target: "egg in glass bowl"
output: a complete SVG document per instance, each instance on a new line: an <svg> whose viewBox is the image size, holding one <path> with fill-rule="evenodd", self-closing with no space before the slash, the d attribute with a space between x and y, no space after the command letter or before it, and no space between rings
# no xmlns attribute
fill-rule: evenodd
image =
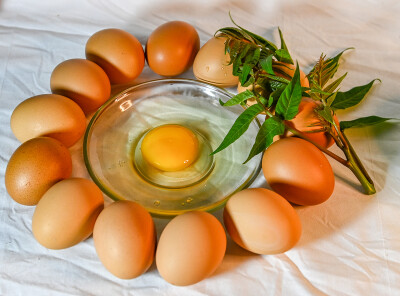
<svg viewBox="0 0 400 296"><path fill-rule="evenodd" d="M243 107L239 105L227 107L221 106L220 99L224 102L230 99L233 95L222 89L206 83L188 79L161 79L142 83L125 90L110 99L95 113L86 129L83 146L85 164L91 177L104 193L114 200L130 200L140 203L155 217L172 217L187 211L197 210L210 211L221 208L232 194L251 185L261 170L261 154L243 164L259 130L259 121L253 121L244 135L223 151L211 154L220 144L236 119L243 111Z"/></svg>

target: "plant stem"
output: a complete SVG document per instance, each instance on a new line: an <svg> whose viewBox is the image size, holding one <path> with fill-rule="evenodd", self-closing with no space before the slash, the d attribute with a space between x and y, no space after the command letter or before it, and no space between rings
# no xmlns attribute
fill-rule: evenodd
<svg viewBox="0 0 400 296"><path fill-rule="evenodd" d="M321 146L310 139L305 135L296 129L291 127L284 121L282 121L285 125L287 130L294 134L294 135L307 141L314 145L321 151L337 161L343 165L349 168L360 182L367 195L371 195L377 193L372 180L345 134L340 129L336 124L334 120L332 125L336 131L338 135L333 135L336 143L338 147L342 150L346 158L345 159L332 152L326 148ZM261 95L255 90L257 79L253 83L253 93L255 94L255 98L258 104L260 104L264 108L266 116L275 118L278 120L282 120L277 117L261 102L259 96ZM255 77L258 78L258 72L257 70ZM327 104L324 100L321 100L323 104Z"/></svg>
<svg viewBox="0 0 400 296"><path fill-rule="evenodd" d="M343 138L346 142L346 146L343 150L343 151L347 158L349 163L349 168L354 174L360 182L365 191L366 194L369 195L376 193L376 190L374 184L372 180L352 146L348 140L344 132L342 132Z"/></svg>
<svg viewBox="0 0 400 296"><path fill-rule="evenodd" d="M347 161L336 154L332 152L326 148L321 146L310 139L302 133L297 130L286 125L287 130L291 132L298 137L303 139L309 142L314 145L320 150L343 165L347 167L349 166L348 161Z"/></svg>
<svg viewBox="0 0 400 296"><path fill-rule="evenodd" d="M347 137L344 132L340 130L335 121L334 120L333 125L337 133L338 137L335 141L339 148L342 150L346 157L348 163L347 167L350 169L360 182L365 191L366 194L369 195L376 193L376 189L375 189L373 181L362 163Z"/></svg>
<svg viewBox="0 0 400 296"><path fill-rule="evenodd" d="M345 135L344 132L341 132L342 136L341 139L344 143L342 150L345 155L347 160L342 158L325 148L320 146L314 142L309 139L301 133L294 129L288 128L293 134L308 141L313 144L319 149L323 152L339 162L349 168L357 178L361 184L367 195L371 195L377 193L373 182L354 149Z"/></svg>

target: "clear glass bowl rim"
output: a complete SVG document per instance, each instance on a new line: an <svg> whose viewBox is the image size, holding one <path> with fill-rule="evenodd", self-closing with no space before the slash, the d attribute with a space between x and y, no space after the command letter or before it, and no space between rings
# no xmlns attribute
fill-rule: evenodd
<svg viewBox="0 0 400 296"><path fill-rule="evenodd" d="M83 157L86 168L91 178L94 182L101 190L104 193L114 201L118 201L123 200L117 196L101 182L92 168L88 154L88 143L91 129L99 118L103 111L119 97L136 89L145 86L161 83L180 83L195 84L199 86L209 88L218 91L231 98L235 95L230 93L225 89L208 83L197 80L184 78L161 78L147 81L128 87L124 90L112 96L102 105L99 108L92 116L86 128L83 141ZM228 199L235 193L251 186L261 171L261 161L260 161L252 177L230 194L218 202L197 210L212 212L217 210L224 206ZM161 218L169 218L178 215L180 211L177 211L170 214L163 214L151 213L153 216ZM261 125L257 118L254 119L259 129Z"/></svg>

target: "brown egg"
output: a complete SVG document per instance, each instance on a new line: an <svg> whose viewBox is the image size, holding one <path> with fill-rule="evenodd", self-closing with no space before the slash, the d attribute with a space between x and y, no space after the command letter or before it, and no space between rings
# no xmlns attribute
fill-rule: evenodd
<svg viewBox="0 0 400 296"><path fill-rule="evenodd" d="M215 271L222 261L226 248L226 235L220 222L212 215L206 212L195 211L191 212L187 212L176 217L169 222L162 233L159 242L156 253L156 262L158 270L161 275L165 280L174 285L183 286L194 284L210 276Z"/></svg>
<svg viewBox="0 0 400 296"><path fill-rule="evenodd" d="M193 66L193 73L197 79L206 82L222 87L228 87L237 85L239 80L238 77L233 75L233 65L228 65L230 61L230 57L228 53L225 53L225 45L226 37L213 37L203 45L196 56Z"/></svg>
<svg viewBox="0 0 400 296"><path fill-rule="evenodd" d="M34 236L39 243L45 247L51 249L62 249L70 247L79 243L91 235L96 219L104 207L104 202L102 193L98 187L91 181L83 178L71 178L59 182L52 186L43 196L37 205L32 220L32 229Z"/></svg>
<svg viewBox="0 0 400 296"><path fill-rule="evenodd" d="M144 207L133 201L117 201L105 208L97 219L93 233L94 242L97 254L104 266L113 274L117 277L124 279L131 279L137 277L145 272L151 265L154 258L156 239L155 225L150 215Z"/></svg>
<svg viewBox="0 0 400 296"><path fill-rule="evenodd" d="M335 143L333 137L329 133L324 131L314 132L323 128L321 124L321 120L315 111L319 107L319 103L309 98L303 98L301 102L300 102L298 114L291 120L286 122L291 126L301 132L307 137L311 140L323 147L328 148ZM337 121L336 115L335 120ZM291 135L291 133L288 134Z"/></svg>
<svg viewBox="0 0 400 296"><path fill-rule="evenodd" d="M106 73L113 84L118 83L127 83L132 81L140 75L144 67L145 61L144 52L141 44L134 36L127 32L119 29L104 29L92 35L87 41L85 50L87 59L92 61L99 65Z"/></svg>
<svg viewBox="0 0 400 296"><path fill-rule="evenodd" d="M328 160L320 150L310 143L300 138L289 137L277 141L267 148L262 159L262 169L266 180L272 189L292 203L300 205L314 205L319 204L327 200L331 195L334 189L335 180L331 166Z"/></svg>
<svg viewBox="0 0 400 296"><path fill-rule="evenodd" d="M195 28L191 25L182 21L172 21L164 24L155 29L148 38L146 45L146 57L149 67L156 73L163 76L176 76L184 72L192 66L195 57L200 47L200 42L198 34Z"/></svg>
<svg viewBox="0 0 400 296"><path fill-rule="evenodd" d="M38 137L27 141L20 145L11 157L7 166L5 174L5 182L6 188L11 197L17 202L24 205L36 205L48 189L57 182L70 177L72 170L72 163L71 156L67 148L60 142L54 139L46 137Z"/></svg>
<svg viewBox="0 0 400 296"><path fill-rule="evenodd" d="M44 94L29 98L18 105L12 114L10 123L12 131L19 141L24 142L30 139L41 136L45 136L57 139L66 146L69 147L76 143L82 136L85 130L86 124L86 118L81 108L72 100L63 96L52 94Z"/></svg>
<svg viewBox="0 0 400 296"><path fill-rule="evenodd" d="M301 235L301 222L296 212L289 202L281 196L273 191L261 188L252 188L243 190L233 195L228 201L224 210L224 223L228 233L235 242L243 248L254 253L261 254L276 254L285 252L292 248L299 240Z"/></svg>
<svg viewBox="0 0 400 296"><path fill-rule="evenodd" d="M109 78L102 68L93 62L83 59L71 59L63 62L58 65L51 74L50 83L51 89L53 93L65 96L75 101L82 109L85 113L89 113L100 107L110 96L111 88Z"/></svg>

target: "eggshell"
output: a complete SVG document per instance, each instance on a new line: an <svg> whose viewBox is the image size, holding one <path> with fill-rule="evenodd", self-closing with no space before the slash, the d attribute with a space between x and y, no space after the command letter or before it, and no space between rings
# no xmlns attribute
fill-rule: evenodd
<svg viewBox="0 0 400 296"><path fill-rule="evenodd" d="M164 24L155 29L148 38L146 45L146 56L149 67L156 73L163 76L176 76L184 72L192 66L195 57L200 47L200 40L196 29L191 25L182 21L172 21Z"/></svg>
<svg viewBox="0 0 400 296"><path fill-rule="evenodd" d="M71 156L67 148L60 142L54 139L46 137L38 137L25 142L18 147L11 157L8 163L5 174L5 182L6 188L11 197L17 202L24 205L36 205L42 197L45 192L54 184L59 181L70 177L72 170L72 163Z"/></svg>
<svg viewBox="0 0 400 296"><path fill-rule="evenodd" d="M331 195L334 189L335 180L331 166L328 160L322 152L312 144L300 138L289 137L277 141L268 147L264 154L262 161L262 169L266 180L272 189L292 203L300 205L314 205L319 204L327 200Z"/></svg>
<svg viewBox="0 0 400 296"><path fill-rule="evenodd" d="M99 65L106 73L112 83L127 83L132 81L140 75L144 67L145 61L144 51L142 46L136 37L125 31L118 29L110 28L112 29L105 29L95 33L87 40L85 51L87 59L92 61Z"/></svg>
<svg viewBox="0 0 400 296"><path fill-rule="evenodd" d="M44 94L29 98L18 105L12 114L10 123L12 131L19 141L24 142L30 139L41 136L45 136L57 139L66 146L69 147L76 143L82 136L85 131L86 123L86 119L82 110L75 102L68 98L60 95L52 94Z"/></svg>
<svg viewBox="0 0 400 296"><path fill-rule="evenodd" d="M133 201L118 201L113 203L104 209L98 218L95 225L93 234L94 242L97 254L104 266L113 274L118 278L127 279L131 279L137 277L145 272L151 265L154 258L156 239L155 225L150 215L144 207Z"/></svg>
<svg viewBox="0 0 400 296"><path fill-rule="evenodd" d="M212 275L222 261L226 248L226 235L220 222L212 215L206 212L195 211L191 212L187 212L176 217L168 223L161 235L157 249L156 256L156 262L158 270L162 277L171 284L182 286L194 284Z"/></svg>
<svg viewBox="0 0 400 296"><path fill-rule="evenodd" d="M233 65L228 65L230 61L230 57L228 53L225 53L225 45L226 37L213 37L202 46L195 58L193 65L193 73L197 79L206 82L222 87L236 86L239 81L238 77L232 74L233 69Z"/></svg>
<svg viewBox="0 0 400 296"><path fill-rule="evenodd" d="M53 93L65 96L75 101L82 109L85 113L89 113L100 107L110 96L111 88L109 78L102 68L93 62L85 59L70 59L59 64L52 72L50 80L50 86Z"/></svg>
<svg viewBox="0 0 400 296"><path fill-rule="evenodd" d="M262 188L252 188L243 190L233 195L228 201L224 210L224 223L228 233L235 242L243 248L254 253L261 254L276 254L285 252L292 248L299 240L301 236L301 222L296 212L289 202L278 194L270 190Z"/></svg>
<svg viewBox="0 0 400 296"><path fill-rule="evenodd" d="M32 229L34 236L39 243L45 247L51 249L62 249L70 247L82 241L91 235L96 219L104 207L104 202L102 193L98 187L91 181L83 178L72 178L60 181L51 187L43 196L37 205L32 220Z"/></svg>

